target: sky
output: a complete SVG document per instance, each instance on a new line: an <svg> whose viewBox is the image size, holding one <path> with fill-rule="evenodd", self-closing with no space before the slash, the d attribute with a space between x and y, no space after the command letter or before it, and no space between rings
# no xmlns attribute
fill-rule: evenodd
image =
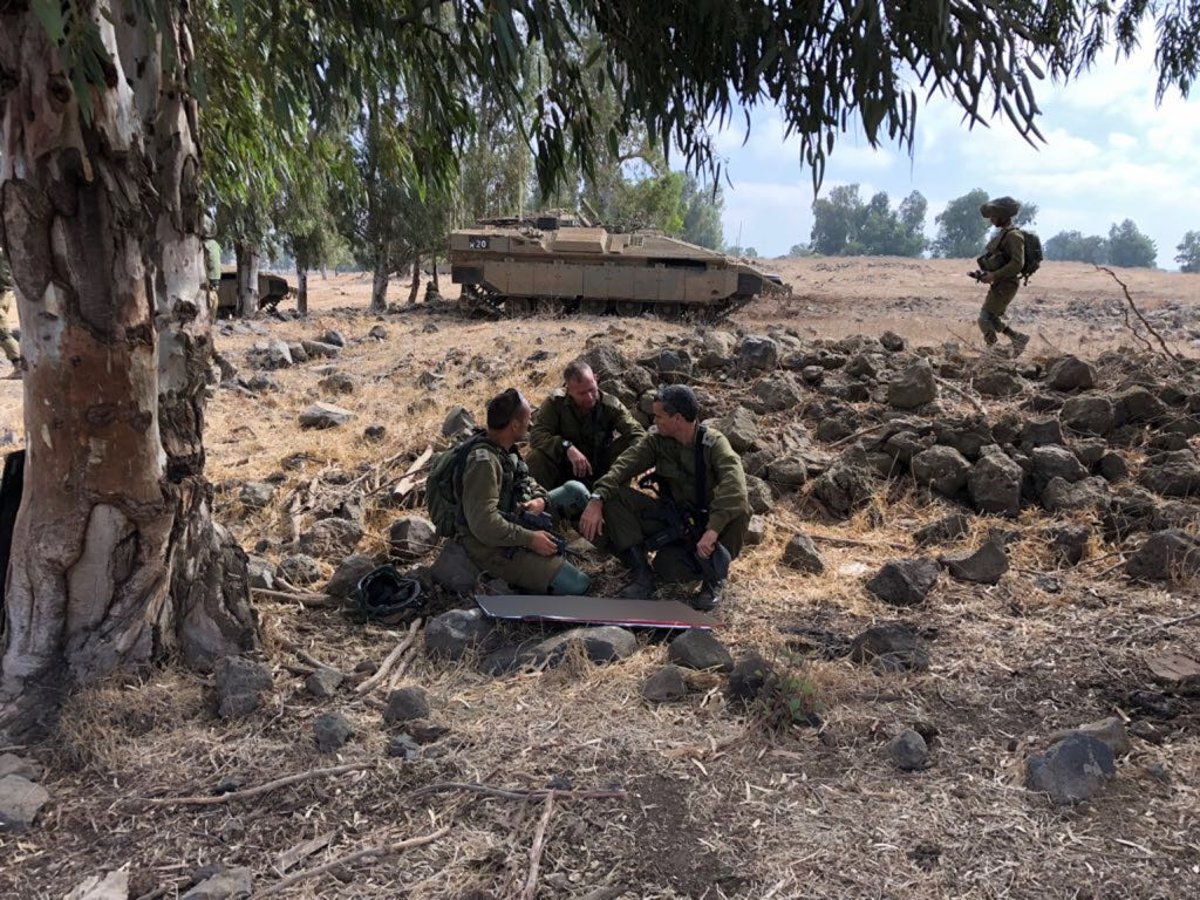
<svg viewBox="0 0 1200 900"><path fill-rule="evenodd" d="M1128 218L1156 242L1159 268L1176 269L1176 247L1186 231L1200 229L1200 90L1185 101L1173 88L1156 107L1152 34L1132 57L1113 62L1111 56L1065 87L1048 80L1034 84L1042 114L1037 123L1047 142L1033 149L1005 119L968 130L956 105L936 98L919 111L913 155L893 144L873 150L862 136L841 135L828 161L821 196L837 185L858 183L864 202L879 190L887 191L893 208L914 189L928 200L927 236L936 236L934 218L950 200L979 187L993 196L1007 195L1037 203L1040 211L1032 228L1045 240L1065 229L1106 236L1110 225ZM798 140L784 140L784 122L773 108L755 111L749 138L743 146L744 126L721 133L716 140L732 183L725 185L724 231L726 243L754 248L761 256L785 255L792 245L809 243L813 219L811 173L800 160Z"/></svg>

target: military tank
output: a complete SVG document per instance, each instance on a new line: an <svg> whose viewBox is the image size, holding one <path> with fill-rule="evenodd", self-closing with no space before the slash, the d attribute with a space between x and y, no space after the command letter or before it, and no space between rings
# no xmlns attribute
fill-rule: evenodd
<svg viewBox="0 0 1200 900"><path fill-rule="evenodd" d="M623 231L581 223L573 216L545 215L527 219L493 219L450 233L451 280L462 286L462 301L490 316L556 315L563 313L638 315L649 311L667 320L686 317L715 322L761 295L791 292L780 278L734 258L650 230Z"/></svg>

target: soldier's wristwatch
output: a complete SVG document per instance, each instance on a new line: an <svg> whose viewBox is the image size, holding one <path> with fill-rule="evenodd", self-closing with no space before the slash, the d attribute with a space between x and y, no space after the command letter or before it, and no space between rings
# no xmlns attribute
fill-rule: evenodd
<svg viewBox="0 0 1200 900"><path fill-rule="evenodd" d="M592 492L589 496L589 501L594 501L603 502L603 498L596 492Z"/></svg>
<svg viewBox="0 0 1200 900"><path fill-rule="evenodd" d="M573 445L571 441L564 439L561 443L562 449L565 451L570 449Z"/></svg>

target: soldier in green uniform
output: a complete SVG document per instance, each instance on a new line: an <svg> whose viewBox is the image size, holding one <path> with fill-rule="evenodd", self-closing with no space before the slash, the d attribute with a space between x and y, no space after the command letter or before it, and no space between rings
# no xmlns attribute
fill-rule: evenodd
<svg viewBox="0 0 1200 900"><path fill-rule="evenodd" d="M587 501L587 488L578 482L568 482L548 493L529 477L528 470L515 448L528 434L532 412L530 405L518 391L510 387L487 404L487 430L468 453L462 472L457 536L475 565L519 588L540 593L585 594L591 582L588 576L560 555L554 536L549 531L528 529L514 520L524 511L535 514L547 511L557 519L578 516Z"/></svg>
<svg viewBox="0 0 1200 900"><path fill-rule="evenodd" d="M564 369L564 387L557 390L539 407L529 438L531 448L526 460L532 477L545 489L551 490L574 478L590 486L607 472L612 462L644 435L645 430L618 399L599 390L594 373L586 363L574 361Z"/></svg>
<svg viewBox="0 0 1200 900"><path fill-rule="evenodd" d="M11 372L4 377L8 379L21 379L24 367L20 347L13 333L12 321L16 314L16 299L10 270L4 252L0 249L0 345L12 366Z"/></svg>
<svg viewBox="0 0 1200 900"><path fill-rule="evenodd" d="M982 216L989 219L998 230L987 245L984 253L977 261L984 274L978 280L990 286L978 319L978 324L989 347L996 344L998 332L1008 336L1012 343L1012 357L1019 356L1027 346L1030 337L1010 328L1002 317L1019 290L1019 278L1025 263L1024 235L1017 229L1013 221L1020 209L1020 203L1011 197L1003 197L981 204L980 211Z"/></svg>
<svg viewBox="0 0 1200 900"><path fill-rule="evenodd" d="M655 428L619 457L605 476L599 479L580 521L580 533L592 542L604 534L632 572L633 579L620 596L646 598L653 594L656 576L666 582L693 583L702 579L702 562L723 553L735 559L742 548L751 513L741 460L722 433L699 424L698 402L691 389L681 384L660 388L653 405ZM660 547L651 569L645 543L668 528L662 495L657 499L628 487L629 479L653 467L678 508L689 510L698 523L692 535ZM719 601L722 583L706 579L692 605L709 610Z"/></svg>

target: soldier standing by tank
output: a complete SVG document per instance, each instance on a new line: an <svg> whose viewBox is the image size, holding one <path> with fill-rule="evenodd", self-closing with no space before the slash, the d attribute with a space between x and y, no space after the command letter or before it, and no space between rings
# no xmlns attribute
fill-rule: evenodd
<svg viewBox="0 0 1200 900"><path fill-rule="evenodd" d="M977 280L990 286L978 319L978 323L988 347L996 345L998 332L1008 336L1012 343L1012 357L1019 356L1027 346L1029 337L1011 328L1002 317L1019 290L1019 280L1025 261L1024 237L1013 221L1020 209L1019 201L1007 196L983 203L980 208L981 215L989 220L998 230L987 245L984 253L977 261L983 273Z"/></svg>
<svg viewBox="0 0 1200 900"><path fill-rule="evenodd" d="M205 279L204 288L211 322L216 322L219 304L219 289L222 275L221 266L222 249L216 238L216 229L215 222L211 215L205 214L203 224L203 236L202 247L204 258ZM216 348L214 339L212 346L214 360L222 372L222 381L231 381L237 376L237 370Z"/></svg>
<svg viewBox="0 0 1200 900"><path fill-rule="evenodd" d="M667 582L704 584L692 604L699 609L712 609L720 599L722 582L702 575L706 562L728 553L728 559L736 558L743 545L751 514L742 462L725 437L713 428L699 425L699 407L694 392L682 384L660 388L653 404L655 428L617 459L607 474L598 481L580 521L580 533L592 542L603 533L631 571L634 579L621 592L622 597L647 598L654 593L656 576ZM645 542L664 532L671 517L667 513L662 485L678 509L685 510L695 524L691 534L660 547L651 567ZM630 479L654 466L661 487L658 500L627 486Z"/></svg>
<svg viewBox="0 0 1200 900"><path fill-rule="evenodd" d="M589 486L608 472L611 463L645 434L645 430L618 399L599 390L594 373L586 363L574 361L564 369L564 387L556 390L539 408L529 437L531 448L526 460L531 474L544 489L551 490L574 478Z"/></svg>
<svg viewBox="0 0 1200 900"><path fill-rule="evenodd" d="M19 379L23 376L24 364L19 344L14 335L13 320L16 315L16 299L10 269L4 251L0 248L0 343L8 360L12 365L12 370L3 378L10 379Z"/></svg>
<svg viewBox="0 0 1200 900"><path fill-rule="evenodd" d="M523 590L561 594L585 594L591 582L587 575L563 558L553 533L531 529L518 522L521 513L549 513L556 519L576 517L587 502L587 488L577 482L568 482L548 493L531 478L515 447L528 435L532 413L531 407L517 389L509 388L488 402L486 435L468 452L461 478L461 513L456 532L473 564Z"/></svg>

